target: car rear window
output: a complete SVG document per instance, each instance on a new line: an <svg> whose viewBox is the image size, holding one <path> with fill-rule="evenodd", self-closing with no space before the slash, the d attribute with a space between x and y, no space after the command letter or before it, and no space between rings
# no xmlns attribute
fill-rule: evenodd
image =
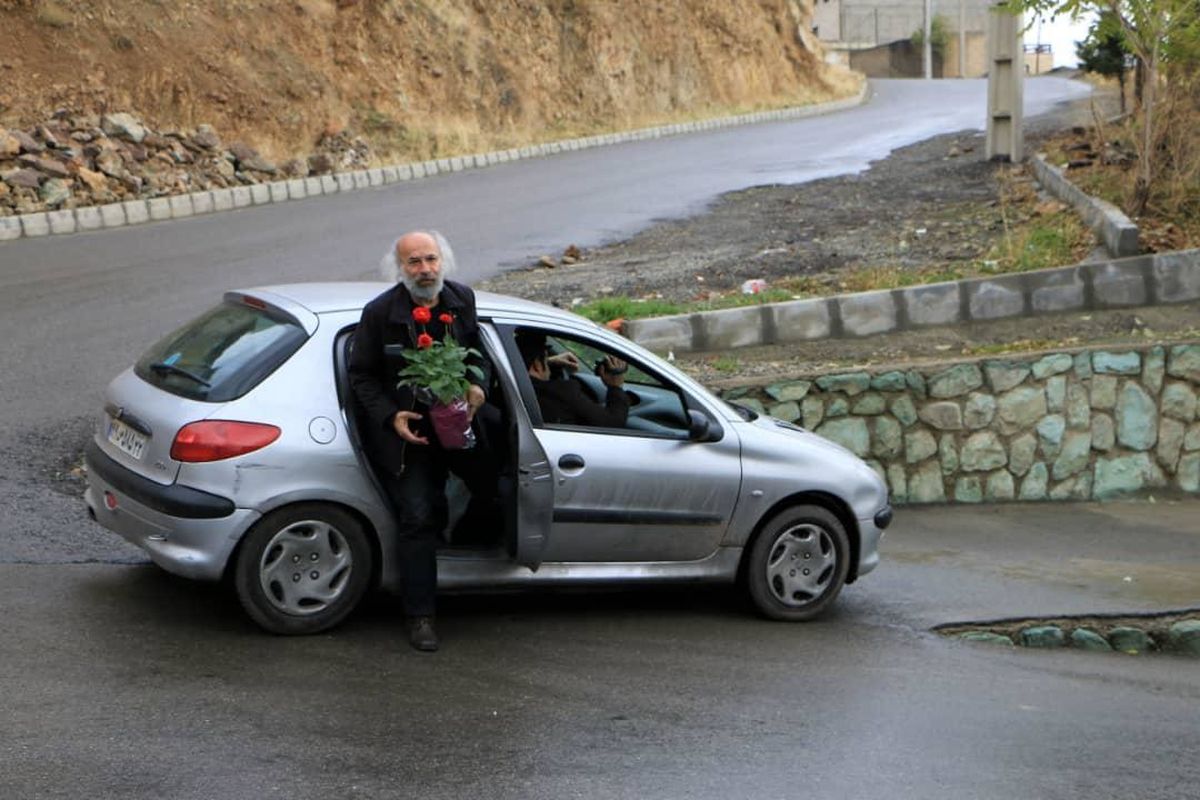
<svg viewBox="0 0 1200 800"><path fill-rule="evenodd" d="M163 390L190 399L211 402L226 402L246 394L295 353L307 338L304 328L292 317L274 309L253 307L234 301L227 301L165 337L146 352L135 365L135 373L142 379Z"/></svg>

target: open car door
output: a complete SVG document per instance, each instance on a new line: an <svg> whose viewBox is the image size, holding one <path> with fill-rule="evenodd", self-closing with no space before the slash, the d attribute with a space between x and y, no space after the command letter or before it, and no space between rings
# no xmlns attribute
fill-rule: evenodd
<svg viewBox="0 0 1200 800"><path fill-rule="evenodd" d="M494 327L483 322L480 327L485 346L496 369L495 373L508 408L509 429L508 434L515 456L515 561L535 571L540 566L550 533L554 500L553 470L544 450L534 433L528 414L521 400L508 355Z"/></svg>

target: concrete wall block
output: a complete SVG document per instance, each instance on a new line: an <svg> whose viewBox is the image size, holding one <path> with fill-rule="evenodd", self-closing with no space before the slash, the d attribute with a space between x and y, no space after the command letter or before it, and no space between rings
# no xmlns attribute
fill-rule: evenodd
<svg viewBox="0 0 1200 800"><path fill-rule="evenodd" d="M448 159L450 171L455 172L461 171L464 167L464 162L462 157L455 156Z"/></svg>
<svg viewBox="0 0 1200 800"><path fill-rule="evenodd" d="M902 290L901 296L909 322L912 326L942 325L959 321L961 305L961 288L958 282L950 282L925 286L910 287Z"/></svg>
<svg viewBox="0 0 1200 800"><path fill-rule="evenodd" d="M372 168L365 171L369 185L373 187L383 186L385 182L382 168Z"/></svg>
<svg viewBox="0 0 1200 800"><path fill-rule="evenodd" d="M421 163L424 163L425 175L428 177L436 175L447 170L442 169L439 161L435 160L429 160Z"/></svg>
<svg viewBox="0 0 1200 800"><path fill-rule="evenodd" d="M47 212L47 217L49 224L51 234L65 234L74 233L77 228L77 224L74 212L72 209L55 210Z"/></svg>
<svg viewBox="0 0 1200 800"><path fill-rule="evenodd" d="M382 175L384 184L390 184L398 182L399 180L398 168L394 166L386 166L382 168Z"/></svg>
<svg viewBox="0 0 1200 800"><path fill-rule="evenodd" d="M1088 266L1092 273L1093 291L1097 308L1145 305L1149 300L1146 289L1146 276L1152 271L1152 259L1147 257L1105 262Z"/></svg>
<svg viewBox="0 0 1200 800"><path fill-rule="evenodd" d="M253 184L249 187L253 204L257 205L270 203L272 199L270 186L267 184Z"/></svg>
<svg viewBox="0 0 1200 800"><path fill-rule="evenodd" d="M147 201L149 213L149 218L154 221L166 220L171 218L171 208L169 199L164 197L154 198Z"/></svg>
<svg viewBox="0 0 1200 800"><path fill-rule="evenodd" d="M1024 295L1020 281L1020 276L1007 276L998 278L974 279L963 283L967 293L970 319L995 319L1023 315L1025 307Z"/></svg>
<svg viewBox="0 0 1200 800"><path fill-rule="evenodd" d="M836 299L839 307L844 333L850 336L864 336L895 330L897 326L896 302L890 290L884 290L847 295Z"/></svg>
<svg viewBox="0 0 1200 800"><path fill-rule="evenodd" d="M23 235L30 238L37 237L46 236L50 234L50 230L49 221L46 212L38 212L19 216L20 223Z"/></svg>
<svg viewBox="0 0 1200 800"><path fill-rule="evenodd" d="M1110 203L1086 194L1067 179L1061 170L1045 161L1044 156L1039 154L1031 161L1036 177L1052 194L1074 206L1087 223L1100 237L1111 254L1119 258L1138 254L1140 250L1138 243L1138 228L1124 213Z"/></svg>
<svg viewBox="0 0 1200 800"><path fill-rule="evenodd" d="M414 178L413 168L411 164L403 164L396 167L398 181L408 181Z"/></svg>
<svg viewBox="0 0 1200 800"><path fill-rule="evenodd" d="M191 192L191 201L194 213L198 215L212 213L214 210L214 203L211 191Z"/></svg>
<svg viewBox="0 0 1200 800"><path fill-rule="evenodd" d="M233 190L229 188L223 188L221 189L216 189L211 192L214 210L218 212L230 210L234 208Z"/></svg>
<svg viewBox="0 0 1200 800"><path fill-rule="evenodd" d="M483 168L493 163L491 160L490 154L475 154L473 157L475 168Z"/></svg>
<svg viewBox="0 0 1200 800"><path fill-rule="evenodd" d="M415 179L425 178L426 174L425 165L421 162L417 162L409 165L412 172L412 177Z"/></svg>
<svg viewBox="0 0 1200 800"><path fill-rule="evenodd" d="M230 190L233 202L235 208L242 208L252 205L254 201L251 188L247 186L237 186Z"/></svg>
<svg viewBox="0 0 1200 800"><path fill-rule="evenodd" d="M451 158L444 158L435 160L438 170L443 173L449 173L454 171Z"/></svg>
<svg viewBox="0 0 1200 800"><path fill-rule="evenodd" d="M1027 274L1027 287L1030 291L1031 307L1036 312L1053 312L1085 308L1086 299L1086 285L1081 271L1076 267L1039 271Z"/></svg>
<svg viewBox="0 0 1200 800"><path fill-rule="evenodd" d="M322 180L319 176L304 178L305 195L309 197L314 197L324 195Z"/></svg>
<svg viewBox="0 0 1200 800"><path fill-rule="evenodd" d="M1165 303L1185 302L1200 299L1200 249L1155 255L1152 259L1155 289L1158 300Z"/></svg>
<svg viewBox="0 0 1200 800"><path fill-rule="evenodd" d="M83 231L97 230L103 228L103 221L98 207L93 206L81 208L75 210L75 216L78 230Z"/></svg>
<svg viewBox="0 0 1200 800"><path fill-rule="evenodd" d="M353 181L354 188L359 190L369 188L371 185L368 171L364 170L356 170L350 174Z"/></svg>
<svg viewBox="0 0 1200 800"><path fill-rule="evenodd" d="M764 340L763 333L763 312L759 306L751 306L707 313L702 316L705 337L704 346L706 350L722 350L762 344Z"/></svg>
<svg viewBox="0 0 1200 800"><path fill-rule="evenodd" d="M1119 258L1138 255L1142 251L1139 242L1139 228L1122 211L1108 202L1098 198L1089 197L1088 201L1094 204L1099 221L1098 226L1102 238L1110 253Z"/></svg>
<svg viewBox="0 0 1200 800"><path fill-rule="evenodd" d="M828 300L822 298L781 303L769 306L769 312L773 318L776 342L794 342L828 337L831 332L831 314Z"/></svg>
<svg viewBox="0 0 1200 800"><path fill-rule="evenodd" d="M172 218L179 219L190 217L195 214L191 196L186 194L184 195L176 195L169 198L170 213Z"/></svg>
<svg viewBox="0 0 1200 800"><path fill-rule="evenodd" d="M289 198L288 181L275 181L266 185L270 202L275 203L286 202Z"/></svg>
<svg viewBox="0 0 1200 800"><path fill-rule="evenodd" d="M338 185L339 192L344 192L353 191L355 188L355 181L352 173L344 172L335 175L335 178Z"/></svg>
<svg viewBox="0 0 1200 800"><path fill-rule="evenodd" d="M693 349L693 336L692 316L673 316L669 317L630 320L625 323L625 334L632 340L646 348L659 353L665 353L669 351L687 352Z"/></svg>
<svg viewBox="0 0 1200 800"><path fill-rule="evenodd" d="M146 201L140 200L123 201L121 204L124 210L127 224L131 225L144 223L150 220L149 204Z"/></svg>
<svg viewBox="0 0 1200 800"><path fill-rule="evenodd" d="M0 217L0 241L10 241L22 237L22 230L20 218L17 216L7 216L5 217Z"/></svg>
<svg viewBox="0 0 1200 800"><path fill-rule="evenodd" d="M296 178L298 179L290 179L285 182L287 190L287 195L288 199L295 200L305 199L307 196L306 184L305 179Z"/></svg>
<svg viewBox="0 0 1200 800"><path fill-rule="evenodd" d="M126 213L123 203L113 203L104 205L99 207L99 212L101 216L104 227L109 228L123 227L127 224Z"/></svg>

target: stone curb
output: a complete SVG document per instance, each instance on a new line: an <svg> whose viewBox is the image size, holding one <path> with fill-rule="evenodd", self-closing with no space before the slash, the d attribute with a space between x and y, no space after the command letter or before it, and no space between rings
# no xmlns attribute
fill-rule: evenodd
<svg viewBox="0 0 1200 800"><path fill-rule="evenodd" d="M0 242L103 228L113 228L145 222L189 217L266 203L278 203L343 192L360 190L447 173L481 168L511 161L616 144L764 122L799 119L848 109L864 103L870 86L864 81L862 89L853 97L821 104L804 106L557 141L493 152L460 156L307 178L293 179L172 196L121 202L121 212L101 213L98 218L94 206L0 218Z"/></svg>
<svg viewBox="0 0 1200 800"><path fill-rule="evenodd" d="M1061 169L1048 163L1044 154L1038 153L1030 162L1037 179L1051 194L1074 207L1084 220L1100 237L1111 255L1118 258L1135 255L1141 252L1138 240L1140 230L1124 213L1107 201L1086 194L1067 179Z"/></svg>
<svg viewBox="0 0 1200 800"><path fill-rule="evenodd" d="M712 351L831 338L850 338L932 326L1061 312L1177 303L1200 300L1200 249L1156 254L1020 273L965 279L958 281L673 316L626 321L624 332L630 339L656 352Z"/></svg>

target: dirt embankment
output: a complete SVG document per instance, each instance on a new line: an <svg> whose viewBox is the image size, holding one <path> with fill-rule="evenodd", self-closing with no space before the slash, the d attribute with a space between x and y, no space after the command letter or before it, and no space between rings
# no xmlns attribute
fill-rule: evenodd
<svg viewBox="0 0 1200 800"><path fill-rule="evenodd" d="M350 130L368 139L380 160L414 159L506 147L535 141L746 109L820 101L855 91L859 78L826 65L811 33L811 0L690 0L686 3L633 0L293 0L0 0L0 127L19 128L42 123L56 108L87 115L131 111L158 130L210 124L226 140L243 140L277 161L307 152L322 136Z"/></svg>

